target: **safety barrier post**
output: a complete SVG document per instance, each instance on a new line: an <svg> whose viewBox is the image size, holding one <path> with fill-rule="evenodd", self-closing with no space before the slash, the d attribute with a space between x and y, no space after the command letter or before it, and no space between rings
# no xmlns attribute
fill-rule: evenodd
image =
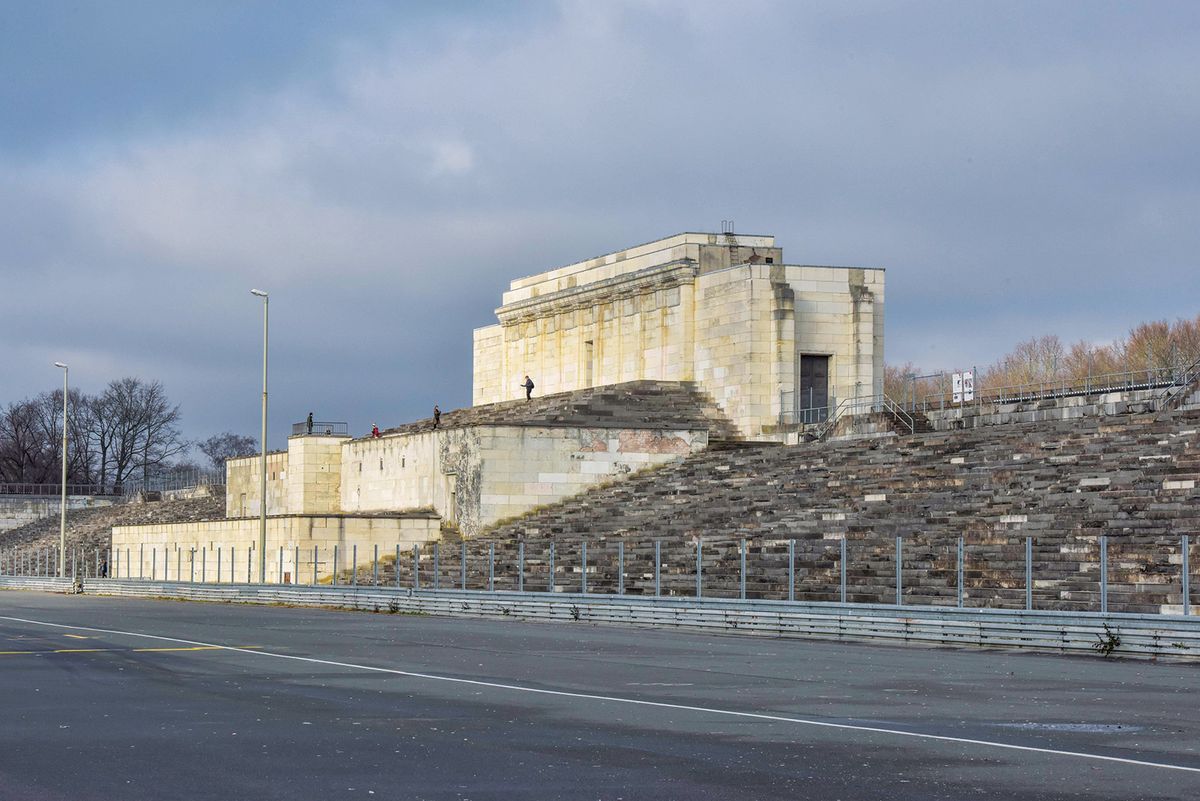
<svg viewBox="0 0 1200 801"><path fill-rule="evenodd" d="M467 545L466 540L463 540L461 546L461 563L460 567L461 577L461 590L467 590Z"/></svg>
<svg viewBox="0 0 1200 801"><path fill-rule="evenodd" d="M548 592L552 593L555 592L555 541L551 539L549 546L549 580Z"/></svg>
<svg viewBox="0 0 1200 801"><path fill-rule="evenodd" d="M494 592L495 568L495 545L494 541L489 541L489 559L488 592Z"/></svg>
<svg viewBox="0 0 1200 801"><path fill-rule="evenodd" d="M433 551L433 588L436 592L440 587L440 549L439 544L436 540L432 545Z"/></svg>
<svg viewBox="0 0 1200 801"><path fill-rule="evenodd" d="M581 594L586 595L587 593L587 545L586 540L581 540Z"/></svg>
<svg viewBox="0 0 1200 801"><path fill-rule="evenodd" d="M741 600L746 600L746 568L747 540L743 538L740 542L740 562L739 585L739 596Z"/></svg>
<svg viewBox="0 0 1200 801"><path fill-rule="evenodd" d="M1190 615L1190 581L1189 558L1189 535L1184 534L1181 538L1181 574L1182 596L1182 610L1184 615Z"/></svg>
<svg viewBox="0 0 1200 801"><path fill-rule="evenodd" d="M352 576L351 585L356 587L357 583L358 564L357 555L357 545L356 543L352 545Z"/></svg>
<svg viewBox="0 0 1200 801"><path fill-rule="evenodd" d="M338 566L339 546L334 543L332 557L332 575L331 582L335 587L338 583Z"/></svg>
<svg viewBox="0 0 1200 801"><path fill-rule="evenodd" d="M412 560L413 570L413 590L420 590L419 574L420 558L420 547L419 543L414 543L413 548L413 556Z"/></svg>
<svg viewBox="0 0 1200 801"><path fill-rule="evenodd" d="M840 600L843 605L847 602L847 556L848 546L844 534L840 541Z"/></svg>
<svg viewBox="0 0 1200 801"><path fill-rule="evenodd" d="M373 586L379 586L379 548L378 543L375 543L373 547Z"/></svg>
<svg viewBox="0 0 1200 801"><path fill-rule="evenodd" d="M702 560L702 537L697 537L696 543L695 562L695 595L697 599L703 598L702 589L702 579L703 575Z"/></svg>
<svg viewBox="0 0 1200 801"><path fill-rule="evenodd" d="M1107 547L1107 535L1100 535L1100 593L1101 613L1108 613L1108 570Z"/></svg>
<svg viewBox="0 0 1200 801"><path fill-rule="evenodd" d="M903 545L901 536L895 536L895 604L898 606L902 605L903 600L902 591L902 571Z"/></svg>
<svg viewBox="0 0 1200 801"><path fill-rule="evenodd" d="M794 602L795 600L795 539L789 539L788 548L788 600Z"/></svg>
<svg viewBox="0 0 1200 801"><path fill-rule="evenodd" d="M956 579L956 587L957 607L961 609L964 605L964 560L965 556L964 539L960 536L957 540Z"/></svg>
<svg viewBox="0 0 1200 801"><path fill-rule="evenodd" d="M655 540L654 545L654 577L655 597L659 597L661 593L660 568L661 564L661 540Z"/></svg>
<svg viewBox="0 0 1200 801"><path fill-rule="evenodd" d="M1025 540L1025 606L1026 610L1033 610L1033 602L1032 595L1033 591L1032 570L1032 537L1027 536Z"/></svg>
<svg viewBox="0 0 1200 801"><path fill-rule="evenodd" d="M525 552L525 542L522 540L518 542L518 591L524 592Z"/></svg>
<svg viewBox="0 0 1200 801"><path fill-rule="evenodd" d="M624 540L623 538L618 541L618 584L617 595L624 595L625 587L625 555Z"/></svg>

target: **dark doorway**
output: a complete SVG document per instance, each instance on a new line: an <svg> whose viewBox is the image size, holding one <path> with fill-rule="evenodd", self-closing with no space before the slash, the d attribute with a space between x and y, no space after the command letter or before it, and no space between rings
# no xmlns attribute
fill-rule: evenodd
<svg viewBox="0 0 1200 801"><path fill-rule="evenodd" d="M829 356L802 355L800 364L799 403L800 423L816 423L826 421L829 411Z"/></svg>

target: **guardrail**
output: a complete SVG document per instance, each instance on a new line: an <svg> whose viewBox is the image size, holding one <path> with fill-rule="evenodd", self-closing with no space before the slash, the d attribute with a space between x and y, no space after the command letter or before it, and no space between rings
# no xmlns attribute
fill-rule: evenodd
<svg viewBox="0 0 1200 801"><path fill-rule="evenodd" d="M1196 379L1197 363L1091 375L1079 378L1065 376L1046 381L1002 386L984 386L976 376L975 394L972 400L955 403L951 392L944 390L909 399L906 408L924 413L929 411L986 405L1040 401L1124 391L1144 391L1183 387Z"/></svg>
<svg viewBox="0 0 1200 801"><path fill-rule="evenodd" d="M873 604L894 600L895 607L930 605L964 608L1002 608L1064 613L1115 612L1190 617L1193 607L1191 556L1193 537L1180 534L1176 546L1105 535L1056 539L1037 545L1032 535L969 545L964 538L918 537L811 539L698 538L691 542L649 539L517 541L514 548L498 552L495 541L449 543L425 542L359 548L358 544L270 549L266 561L266 584L434 589L538 591L553 594L578 590L583 595L720 598ZM67 549L65 574L69 577L226 584L257 583L259 561L251 547L146 544L115 549ZM50 577L59 575L57 548L0 548L0 575Z"/></svg>
<svg viewBox="0 0 1200 801"><path fill-rule="evenodd" d="M806 602L658 598L468 590L414 590L410 588L198 584L90 578L81 584L86 594L233 603L328 607L382 613L427 614L454 617L641 626L790 638L875 641L922 645L1024 649L1065 653L1200 659L1200 619L1146 615L912 607ZM0 588L70 592L72 580L0 576Z"/></svg>
<svg viewBox="0 0 1200 801"><path fill-rule="evenodd" d="M311 422L303 421L292 425L292 436L306 435L319 436L349 436L348 422L316 421Z"/></svg>

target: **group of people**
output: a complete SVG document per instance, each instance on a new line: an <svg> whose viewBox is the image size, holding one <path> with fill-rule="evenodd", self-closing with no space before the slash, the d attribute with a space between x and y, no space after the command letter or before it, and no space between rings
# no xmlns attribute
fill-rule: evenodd
<svg viewBox="0 0 1200 801"><path fill-rule="evenodd" d="M535 384L529 376L525 374L524 381L519 385L525 389L527 401L531 399ZM440 429L441 416L441 412L439 407L436 403L433 409L433 429ZM313 431L313 413L309 412L306 419L306 432L311 435ZM370 438L381 438L381 432L376 423L372 423Z"/></svg>

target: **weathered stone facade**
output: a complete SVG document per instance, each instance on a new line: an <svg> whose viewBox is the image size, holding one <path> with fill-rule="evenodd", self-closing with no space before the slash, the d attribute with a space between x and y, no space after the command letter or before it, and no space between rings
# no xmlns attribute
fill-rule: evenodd
<svg viewBox="0 0 1200 801"><path fill-rule="evenodd" d="M440 537L440 518L432 512L413 512L394 515L275 515L267 518L267 577L269 582L305 583L327 579L334 571L335 550L340 568L372 559L377 547L382 555L393 555L397 545L430 542ZM260 528L259 517L239 518L199 522L122 526L112 528L112 562L109 569L115 578L153 578L163 580L258 581L258 558L252 551L257 547Z"/></svg>
<svg viewBox="0 0 1200 801"><path fill-rule="evenodd" d="M288 452L268 454L267 510L269 515L346 515L394 513L419 509L431 510L469 537L496 522L563 499L648 466L674 461L708 447L710 428L729 436L729 424L702 394L682 385L648 382L594 391L564 394L536 400L445 412L437 429L428 420L389 430L377 439L297 434L288 440ZM227 462L227 516L252 518L260 508L259 458L249 457Z"/></svg>
<svg viewBox="0 0 1200 801"><path fill-rule="evenodd" d="M778 422L801 408L833 406L841 399L882 392L884 271L877 269L785 265L772 236L686 233L513 281L496 313L500 324L475 330L473 403L482 404L523 397L522 378L531 375L540 394L646 379L695 382L718 402L746 438L774 438ZM824 390L802 392L802 359L822 360Z"/></svg>

